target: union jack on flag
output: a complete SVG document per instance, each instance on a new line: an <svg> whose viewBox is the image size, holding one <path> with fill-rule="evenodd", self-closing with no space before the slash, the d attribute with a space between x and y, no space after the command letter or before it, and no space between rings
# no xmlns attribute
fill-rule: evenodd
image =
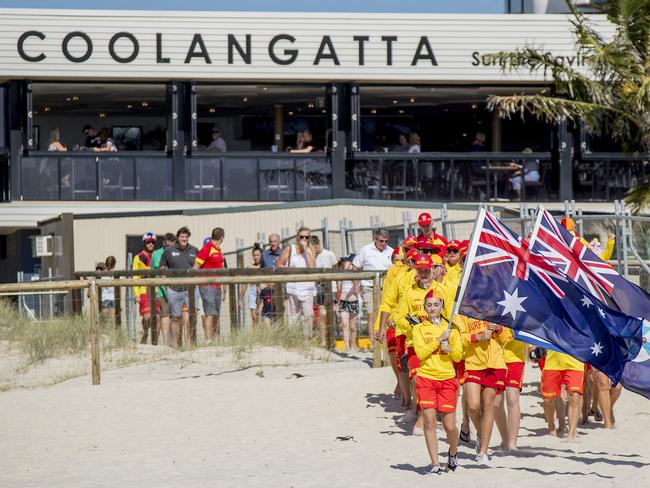
<svg viewBox="0 0 650 488"><path fill-rule="evenodd" d="M522 279L527 280L531 271L559 298L563 298L565 294L555 281L567 281L549 262L542 257L531 251L526 240L515 234L491 214L488 211L485 215L485 224L481 229L478 244L478 249L474 260L474 264L482 267L511 261L513 265L512 275Z"/></svg>
<svg viewBox="0 0 650 488"><path fill-rule="evenodd" d="M614 288L613 278L619 274L609 264L604 262L582 241L580 237L569 232L558 223L549 212L544 209L540 209L533 232L531 236L532 249L543 256L564 274L590 291L590 293L604 302L608 302Z"/></svg>

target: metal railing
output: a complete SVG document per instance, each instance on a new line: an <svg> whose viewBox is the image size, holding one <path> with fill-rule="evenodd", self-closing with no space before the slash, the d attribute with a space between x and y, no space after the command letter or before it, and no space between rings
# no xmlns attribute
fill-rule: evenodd
<svg viewBox="0 0 650 488"><path fill-rule="evenodd" d="M460 153L429 153L357 152L346 163L346 188L363 198L380 199L461 201L516 200L524 201L528 198L542 201L557 198L557 189L551 178L551 153L546 152L540 153L501 152L497 153L476 152ZM521 189L518 193L512 180L518 172L526 174L521 183Z"/></svg>
<svg viewBox="0 0 650 488"><path fill-rule="evenodd" d="M601 200L608 201L623 198L628 190L638 184L645 176L650 175L650 154L592 153L577 154L574 160L574 198L581 200Z"/></svg>

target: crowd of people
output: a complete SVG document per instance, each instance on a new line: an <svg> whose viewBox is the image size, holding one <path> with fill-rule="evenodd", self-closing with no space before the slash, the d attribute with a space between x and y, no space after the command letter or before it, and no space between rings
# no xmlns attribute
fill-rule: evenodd
<svg viewBox="0 0 650 488"><path fill-rule="evenodd" d="M457 451L459 442L472 443L471 424L475 430L476 462L480 465L490 465L488 447L495 422L502 440L500 447L504 452L516 450L521 413L520 401L525 365L528 359L536 361L542 370L541 391L549 435L575 438L578 422L588 423L591 415L598 421L603 420L606 428L614 427L614 405L620 394L620 385L613 387L606 375L563 353L531 347L515 339L510 329L482 320L451 314L453 304L461 279L468 241L447 240L432 229L430 215L424 213L419 216L420 236L408 236L394 256L394 265L387 271L382 288L381 314L375 325L376 340L387 341L390 359L396 378L395 396L401 398L406 420L413 422L413 435L424 435L431 461L430 474L443 474L439 461L436 427L440 419L449 444L446 469L453 471L458 466ZM614 246L614 236L610 234L606 248L599 253L603 260L610 259ZM561 223L576 236L575 221L566 217ZM462 417L459 429L456 423L456 408L459 395L461 399ZM597 241L592 241L592 249L596 249Z"/></svg>
<svg viewBox="0 0 650 488"><path fill-rule="evenodd" d="M541 391L549 435L575 438L578 422L587 423L591 416L609 429L615 425L614 406L620 394L620 386L613 387L605 375L563 353L531 347L515 339L512 330L483 320L452 314L452 308L461 280L469 242L448 239L436 232L431 215L425 212L418 216L418 235L407 236L396 249L389 246L389 231L379 228L374 233L374 240L360 249L358 253L337 259L307 227L299 227L294 242L282 247L279 234L270 234L267 249L257 244L252 250L252 268L335 268L349 271L368 270L385 272L380 294L373 280L350 280L277 284L263 283L242 286L240 293L255 327L282 321L301 330L310 338L316 329L324 341L328 295L332 300L346 351L356 353L359 317L366 317L369 332L377 342L386 342L389 359L396 381L394 391L405 411L405 420L413 423L412 435L424 435L432 464L429 472L437 475L443 472L438 457L436 423L440 420L449 444L446 469L454 471L458 464L457 451L459 442L475 443L477 464L490 465L489 444L495 423L502 439L500 447L505 452L516 450L521 413L520 398L526 361L536 361L542 370ZM228 267L221 247L225 237L224 229L215 227L200 249L188 243L191 235L188 228L182 227L174 234L165 234L162 247L156 249L157 236L150 231L143 236L143 248L133 259L133 269L217 269ZM145 287L134 287L134 293L142 320L142 342L170 344L177 346L190 340L189 317L189 292L186 286L157 287L153 304ZM219 339L219 315L226 291L217 284L197 286L194 300L201 315L206 341L214 343ZM604 250L596 238L590 243L583 241L605 260L610 259L614 246L614 236L610 234ZM102 303L104 308L114 307L114 293L103 287ZM575 221L566 217L561 224L576 236ZM110 256L100 269L113 269L116 260ZM460 426L455 422L458 397L462 411ZM472 441L471 425L476 433Z"/></svg>

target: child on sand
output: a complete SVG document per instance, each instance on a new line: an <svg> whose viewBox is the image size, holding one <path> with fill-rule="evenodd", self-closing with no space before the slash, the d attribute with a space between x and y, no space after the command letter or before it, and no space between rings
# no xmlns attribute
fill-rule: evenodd
<svg viewBox="0 0 650 488"><path fill-rule="evenodd" d="M415 352L420 362L416 378L416 398L424 419L424 431L426 444L432 464L429 474L443 474L438 459L438 446L436 430L436 412L442 413L442 423L446 433L449 445L447 470L455 471L457 464L458 433L455 415L458 387L454 362L462 359L462 343L459 331L455 328L449 328L449 324L441 315L444 303L443 295L439 291L430 290L425 297L424 308L427 318L419 325L413 327L413 340Z"/></svg>

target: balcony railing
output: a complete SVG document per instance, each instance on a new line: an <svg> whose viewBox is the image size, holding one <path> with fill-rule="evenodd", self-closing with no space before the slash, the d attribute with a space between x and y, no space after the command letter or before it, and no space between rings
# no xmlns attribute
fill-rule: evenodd
<svg viewBox="0 0 650 488"><path fill-rule="evenodd" d="M646 175L650 175L650 154L592 153L587 153L575 158L574 165L574 199L579 200L602 200L609 201L623 198L629 188L636 186Z"/></svg>
<svg viewBox="0 0 650 488"><path fill-rule="evenodd" d="M47 153L33 153L28 157L22 158L21 171L21 180L22 198L26 200L171 200L173 195L172 162L164 153L91 153L87 152L71 153Z"/></svg>
<svg viewBox="0 0 650 488"><path fill-rule="evenodd" d="M552 177L551 153L525 153L420 153L416 154L375 152L371 153L356 153L346 162L346 188L359 198L378 199L465 201L535 199L535 200L557 199L557 183Z"/></svg>
<svg viewBox="0 0 650 488"><path fill-rule="evenodd" d="M324 153L294 154L288 153L229 153L220 154L210 153L195 153L192 158L187 159L185 165L185 195L188 200L221 200L234 201L238 200L275 201L290 201L328 199L332 197L332 170L328 155Z"/></svg>

